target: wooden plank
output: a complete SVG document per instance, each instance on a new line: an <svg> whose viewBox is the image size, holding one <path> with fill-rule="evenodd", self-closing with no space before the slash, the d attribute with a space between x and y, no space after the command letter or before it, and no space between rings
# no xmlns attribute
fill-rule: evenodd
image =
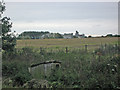
<svg viewBox="0 0 120 90"><path fill-rule="evenodd" d="M60 63L61 65L61 62L59 61L48 61L44 62L35 64L33 64L29 67L35 67L40 65L43 64L56 63Z"/></svg>

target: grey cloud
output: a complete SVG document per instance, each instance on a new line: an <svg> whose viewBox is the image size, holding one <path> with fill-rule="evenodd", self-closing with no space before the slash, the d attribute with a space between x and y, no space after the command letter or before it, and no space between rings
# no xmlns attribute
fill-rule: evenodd
<svg viewBox="0 0 120 90"><path fill-rule="evenodd" d="M80 26L77 26L73 25L74 28L71 28L71 26L67 27L51 28L47 27L45 28L51 31L58 32L72 32L76 30L76 28L80 29L80 31L84 33L84 32L88 34L88 33L95 34L111 32L113 33L114 29L118 28L116 27L118 26L112 25L110 23L106 23L106 25L109 24L110 27L104 27L98 23L100 22L98 21L103 21L104 24L104 21L114 21L115 23L116 24L118 17L117 18L118 12L118 6L117 2L96 2L71 2L67 3L59 2L60 3L50 2L52 3L35 2L29 3L31 2L23 2L19 3L15 2L7 2L6 5L6 10L4 14L4 16L10 16L12 20L15 25L17 21L18 23L23 22L27 24L28 23L32 23L34 24L35 22L44 23L58 23L63 24L60 22L66 22L66 21L70 23L81 22L83 21L83 23L86 22L86 23L91 21L91 23L95 22L97 23L93 25L92 23L91 27L93 28L90 28L86 26L86 28L80 28L82 27L82 23ZM20 32L26 29L30 29L28 28L23 28L21 25L18 29L14 24L13 28L14 29L19 32ZM97 30L96 29L96 28L101 28ZM116 33L117 29L115 32ZM108 31L109 30L111 31Z"/></svg>

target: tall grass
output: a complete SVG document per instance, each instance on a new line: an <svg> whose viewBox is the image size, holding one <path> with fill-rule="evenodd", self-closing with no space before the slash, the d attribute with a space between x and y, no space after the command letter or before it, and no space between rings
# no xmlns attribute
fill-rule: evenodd
<svg viewBox="0 0 120 90"><path fill-rule="evenodd" d="M4 73L3 77L5 77L7 74L7 79L11 74L6 72L8 72L15 67L23 67L23 71L28 69L25 68L27 67L28 68L31 64L46 61L53 60L62 61L61 68L57 69L53 69L51 73L46 77L43 76L45 75L39 72L39 68L35 70L33 74L26 74L25 78L29 76L35 79L39 79L48 80L51 86L55 88L63 87L76 88L119 88L119 84L118 80L120 77L118 73L119 69L118 66L120 57L119 50L119 46L117 45L101 45L98 49L94 49L94 51L86 51L81 49L77 49L69 50L69 48L68 47L68 52L65 52L65 50L51 51L48 52L47 49L43 48L35 49L26 47L21 49L17 49L11 54L4 54L3 52L3 63L4 67L8 67L11 69L7 69L3 68ZM18 69L18 72L21 73L22 73L22 69ZM27 80L22 83L26 83L29 79L25 79ZM16 65L12 64L16 61ZM24 77L22 75L22 74L18 76ZM12 72L15 74L18 73L16 72ZM11 62L10 64L6 64L9 62ZM13 81L15 78L14 76ZM22 79L23 81L23 78L19 78ZM25 63L20 63L23 62Z"/></svg>

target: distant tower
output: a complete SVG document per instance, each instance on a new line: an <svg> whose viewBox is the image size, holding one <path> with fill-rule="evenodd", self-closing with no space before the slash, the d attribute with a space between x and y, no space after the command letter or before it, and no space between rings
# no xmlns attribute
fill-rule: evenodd
<svg viewBox="0 0 120 90"><path fill-rule="evenodd" d="M77 32L76 30L75 37L77 37L78 39L79 34L78 30Z"/></svg>

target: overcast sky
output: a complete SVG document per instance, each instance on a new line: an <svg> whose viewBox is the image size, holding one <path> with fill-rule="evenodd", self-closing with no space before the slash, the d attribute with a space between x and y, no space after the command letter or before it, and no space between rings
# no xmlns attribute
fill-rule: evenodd
<svg viewBox="0 0 120 90"><path fill-rule="evenodd" d="M57 3L53 2L6 2L6 10L4 14L4 16L6 16L10 17L13 24L12 30L14 30L18 33L20 33L27 30L32 30L46 31L64 33L71 33L69 32L75 33L76 29L81 34L83 33L87 35L105 35L109 33L116 34L118 33L118 3L116 2L55 2Z"/></svg>

